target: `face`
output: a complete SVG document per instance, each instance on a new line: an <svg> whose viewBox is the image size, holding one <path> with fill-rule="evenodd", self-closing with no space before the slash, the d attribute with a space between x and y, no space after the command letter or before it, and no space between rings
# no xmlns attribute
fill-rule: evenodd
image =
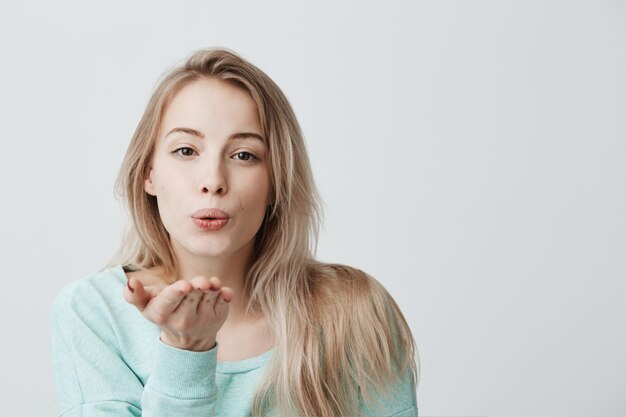
<svg viewBox="0 0 626 417"><path fill-rule="evenodd" d="M254 244L254 238L262 223L269 200L270 181L267 161L267 150L263 140L257 106L247 92L223 81L214 79L202 79L187 85L178 92L167 107L161 123L148 177L145 181L146 193L156 196L161 220L170 235L172 245L178 256L220 257L251 249ZM227 213L229 218L225 225L218 230L207 230L197 225L192 216L199 210L217 208Z"/></svg>

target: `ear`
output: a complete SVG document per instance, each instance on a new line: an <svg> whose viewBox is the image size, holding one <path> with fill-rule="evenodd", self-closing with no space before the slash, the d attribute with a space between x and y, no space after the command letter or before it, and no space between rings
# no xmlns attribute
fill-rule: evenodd
<svg viewBox="0 0 626 417"><path fill-rule="evenodd" d="M152 177L152 170L151 168L148 177L145 179L144 184L144 188L146 192L147 193L153 196L156 196L156 192Z"/></svg>

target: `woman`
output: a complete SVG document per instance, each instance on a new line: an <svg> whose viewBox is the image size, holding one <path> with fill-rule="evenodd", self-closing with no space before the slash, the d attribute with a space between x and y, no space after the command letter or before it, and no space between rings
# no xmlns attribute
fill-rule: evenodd
<svg viewBox="0 0 626 417"><path fill-rule="evenodd" d="M285 95L265 73L227 48L198 50L160 81L134 134L115 185L133 219L119 252L103 270L68 284L55 299L52 318L54 371L62 416L194 416L295 415L336 416L353 415L416 416L417 353L408 324L391 296L375 279L359 269L316 261L314 255L322 210L299 125Z"/></svg>

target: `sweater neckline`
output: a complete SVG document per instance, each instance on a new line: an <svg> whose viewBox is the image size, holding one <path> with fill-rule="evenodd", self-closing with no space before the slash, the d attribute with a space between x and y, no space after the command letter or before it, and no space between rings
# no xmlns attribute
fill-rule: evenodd
<svg viewBox="0 0 626 417"><path fill-rule="evenodd" d="M241 360L235 361L222 361L216 360L216 372L223 374L232 374L248 372L264 366L268 363L276 349L275 347L259 355ZM122 280L123 285L125 286L128 278L122 264L112 267L113 274L118 278Z"/></svg>

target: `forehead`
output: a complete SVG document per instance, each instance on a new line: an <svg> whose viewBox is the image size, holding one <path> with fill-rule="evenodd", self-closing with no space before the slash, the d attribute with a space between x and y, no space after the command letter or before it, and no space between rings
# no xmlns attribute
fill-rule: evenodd
<svg viewBox="0 0 626 417"><path fill-rule="evenodd" d="M205 78L191 82L184 86L175 94L170 102L166 107L161 123L161 135L165 134L172 128L178 126L185 126L201 131L206 135L227 135L240 130L249 130L262 134L258 110L256 104L248 92L227 82L213 78Z"/></svg>

